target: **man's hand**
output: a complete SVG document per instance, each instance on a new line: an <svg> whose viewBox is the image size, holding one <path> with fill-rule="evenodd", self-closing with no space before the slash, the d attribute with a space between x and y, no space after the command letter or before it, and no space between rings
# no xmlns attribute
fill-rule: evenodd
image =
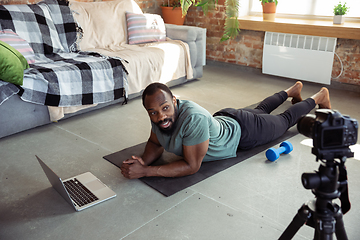
<svg viewBox="0 0 360 240"><path fill-rule="evenodd" d="M125 178L132 179L140 178L146 176L146 169L147 167L141 157L136 156L132 156L132 159L128 159L124 161L123 162L120 168L121 168L121 172Z"/></svg>

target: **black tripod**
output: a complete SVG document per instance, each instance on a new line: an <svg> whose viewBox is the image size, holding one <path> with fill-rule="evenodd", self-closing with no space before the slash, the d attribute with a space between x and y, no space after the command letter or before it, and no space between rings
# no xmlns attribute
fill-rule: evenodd
<svg viewBox="0 0 360 240"><path fill-rule="evenodd" d="M337 204L333 203L334 199L340 198L342 205L344 201L346 203L344 213L346 213L350 208L350 203L347 195L342 196L342 192L346 192L348 194L347 189L346 170L344 165L346 158L342 156L340 164L334 160L329 160L321 161L325 164L321 164L317 173L304 173L302 176L302 180L303 186L307 189L312 189L312 191L315 196L315 200L310 201L302 206L286 229L280 237L279 240L287 240L292 239L299 229L305 224L315 229L314 240L329 240L333 239L333 234L335 233L337 240L348 240L343 220L343 213L341 209Z"/></svg>

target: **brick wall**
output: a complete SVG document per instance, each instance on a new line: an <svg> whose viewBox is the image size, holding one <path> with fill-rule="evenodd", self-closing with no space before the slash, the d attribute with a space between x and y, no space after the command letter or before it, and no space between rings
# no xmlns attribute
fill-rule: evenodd
<svg viewBox="0 0 360 240"><path fill-rule="evenodd" d="M257 68L261 68L262 64L262 53L264 37L264 32L258 31L242 30L236 39L220 43L220 39L223 33L225 14L224 0L219 0L219 5L213 10L209 11L207 16L204 15L200 8L192 7L188 12L185 23L187 25L202 27L207 29L207 40L206 53L207 59L217 61L247 66ZM338 39L336 51L342 61L344 68L342 75L337 79L333 79L333 82L340 83L346 83L360 86L360 40ZM166 0L135 0L144 12L161 14L160 5ZM40 0L0 0L0 4L22 4L38 2ZM332 76L338 76L341 70L341 65L337 57L335 56ZM79 0L82 1L93 1L91 0Z"/></svg>
<svg viewBox="0 0 360 240"><path fill-rule="evenodd" d="M262 55L264 36L264 32L258 31L242 30L236 39L220 43L219 41L223 33L223 26L225 15L225 9L223 5L212 11L205 17L200 8L193 8L189 11L184 24L208 28L207 29L207 59L259 68L262 66ZM336 52L339 56L343 64L343 74L337 79L333 79L332 82L353 84L360 86L360 40L343 39L339 38L337 42ZM341 63L335 55L332 76L337 77L341 71Z"/></svg>

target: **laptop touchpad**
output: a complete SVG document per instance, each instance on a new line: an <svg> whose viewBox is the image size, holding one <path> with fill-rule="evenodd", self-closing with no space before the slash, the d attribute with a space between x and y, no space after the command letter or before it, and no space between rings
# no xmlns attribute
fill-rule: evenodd
<svg viewBox="0 0 360 240"><path fill-rule="evenodd" d="M97 180L92 181L88 183L86 183L86 186L92 191L96 191L98 190L106 187L103 183L96 179Z"/></svg>

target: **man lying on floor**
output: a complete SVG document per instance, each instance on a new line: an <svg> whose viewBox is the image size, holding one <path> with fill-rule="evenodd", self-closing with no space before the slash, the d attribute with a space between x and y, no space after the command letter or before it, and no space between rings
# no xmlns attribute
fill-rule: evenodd
<svg viewBox="0 0 360 240"><path fill-rule="evenodd" d="M191 101L177 99L166 85L159 83L151 83L144 91L142 97L143 104L149 115L152 127L151 133L142 156L133 156L122 163L121 172L125 177L131 179L154 176L171 177L179 177L193 174L198 171L203 161L211 161L235 157L238 149L248 149L271 142L281 136L291 127L296 124L300 117L308 113L318 104L320 108L331 108L329 93L328 89L324 88L306 100L302 100L301 93L303 84L297 81L294 85L265 99L254 109L239 109L227 108L216 112L213 116L205 109ZM162 155L164 150L183 157L183 159L173 162L158 166L149 166ZM285 101L288 97L292 98L293 105L284 112L278 115L269 114Z"/></svg>

